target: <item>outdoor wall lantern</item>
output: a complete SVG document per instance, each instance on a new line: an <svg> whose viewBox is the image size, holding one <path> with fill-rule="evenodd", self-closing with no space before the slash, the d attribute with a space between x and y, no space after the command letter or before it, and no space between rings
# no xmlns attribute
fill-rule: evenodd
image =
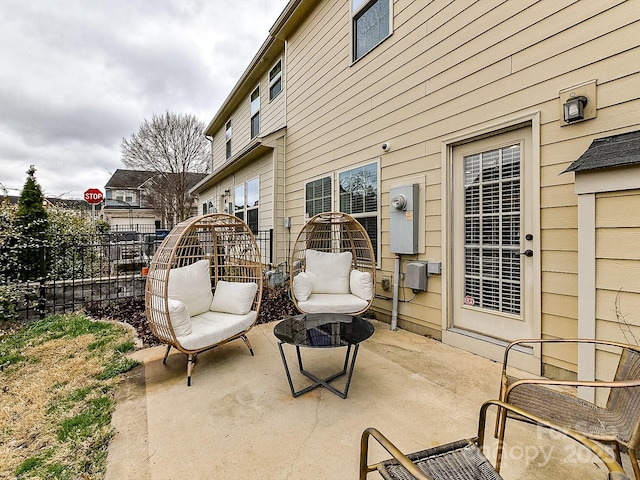
<svg viewBox="0 0 640 480"><path fill-rule="evenodd" d="M575 96L569 98L563 105L563 118L566 123L570 123L584 119L584 108L588 101L587 97L583 96Z"/></svg>

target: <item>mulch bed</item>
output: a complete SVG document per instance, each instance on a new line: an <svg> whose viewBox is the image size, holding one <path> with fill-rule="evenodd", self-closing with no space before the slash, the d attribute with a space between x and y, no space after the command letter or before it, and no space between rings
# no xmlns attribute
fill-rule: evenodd
<svg viewBox="0 0 640 480"><path fill-rule="evenodd" d="M85 307L86 314L92 318L117 321L131 325L136 330L138 338L142 342L144 347L156 346L162 344L152 334L146 319L143 299L129 299L116 302L90 304ZM257 323L269 323L298 313L289 295L286 287L264 287L263 295Z"/></svg>

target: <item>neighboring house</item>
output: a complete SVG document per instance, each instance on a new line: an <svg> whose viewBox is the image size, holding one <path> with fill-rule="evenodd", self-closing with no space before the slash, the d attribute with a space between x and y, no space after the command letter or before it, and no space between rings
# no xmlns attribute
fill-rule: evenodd
<svg viewBox="0 0 640 480"><path fill-rule="evenodd" d="M205 131L212 140L212 173L193 189L200 209L225 209L265 228L273 228L278 261L286 258L290 244L307 218L322 211L341 210L358 218L370 234L378 255L377 296L373 308L377 317L481 355L501 361L505 343L516 338L595 336L625 341L616 312L618 297L627 321L639 324L640 271L638 215L640 158L634 155L622 166L605 161L602 171L621 180L600 191L598 179L585 188L579 177L598 178L591 170L564 171L597 139L640 130L640 11L634 2L615 0L432 2L402 0L291 0L271 29L271 33ZM577 371L594 373L595 357L606 359L605 352L538 349L519 353L519 366L532 372L573 377ZM412 262L429 262L427 291L413 290L405 275ZM410 198L407 210L396 208L399 193ZM400 298L394 298L389 285L400 283ZM608 155L625 155L622 141ZM623 236L626 248L615 247Z"/></svg>
<svg viewBox="0 0 640 480"><path fill-rule="evenodd" d="M84 200L65 199L57 197L44 197L44 205L50 208L69 209L79 211L88 211L87 215L90 215L91 206ZM11 204L18 204L21 197L9 195L5 196L0 194L0 202L4 201L5 197L9 202Z"/></svg>
<svg viewBox="0 0 640 480"><path fill-rule="evenodd" d="M151 233L158 229L164 229L173 227L173 219L168 218L166 214L151 206L145 199L145 188L158 173L151 171L144 171L117 169L105 186L105 197L102 209L103 218L110 225L112 230L133 230ZM190 188L203 179L207 174L187 173L187 183ZM198 213L194 205L194 214Z"/></svg>

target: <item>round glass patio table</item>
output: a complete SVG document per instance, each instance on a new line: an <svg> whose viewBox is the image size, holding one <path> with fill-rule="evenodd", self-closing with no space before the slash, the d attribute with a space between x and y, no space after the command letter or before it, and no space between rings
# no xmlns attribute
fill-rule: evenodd
<svg viewBox="0 0 640 480"><path fill-rule="evenodd" d="M293 398L297 397L314 389L321 386L331 391L343 399L347 397L351 379L355 365L359 344L370 337L374 332L374 327L369 321L361 317L347 314L325 313L303 314L290 317L283 320L274 327L274 334L279 341L278 345ZM311 348L331 348L346 347L346 354L342 370L326 378L322 379L304 369L300 347ZM301 373L314 382L314 383L298 391L294 388L286 358L283 349L282 344L295 345L299 369ZM332 386L329 382L347 374L345 389L341 391Z"/></svg>

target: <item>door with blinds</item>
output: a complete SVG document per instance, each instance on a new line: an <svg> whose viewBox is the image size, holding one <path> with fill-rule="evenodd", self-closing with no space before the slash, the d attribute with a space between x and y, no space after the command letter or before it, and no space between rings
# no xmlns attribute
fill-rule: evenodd
<svg viewBox="0 0 640 480"><path fill-rule="evenodd" d="M531 129L524 128L455 147L453 153L453 240L452 244L453 282L453 327L505 341L533 336L532 304L533 259L535 255L531 193L531 145Z"/></svg>

